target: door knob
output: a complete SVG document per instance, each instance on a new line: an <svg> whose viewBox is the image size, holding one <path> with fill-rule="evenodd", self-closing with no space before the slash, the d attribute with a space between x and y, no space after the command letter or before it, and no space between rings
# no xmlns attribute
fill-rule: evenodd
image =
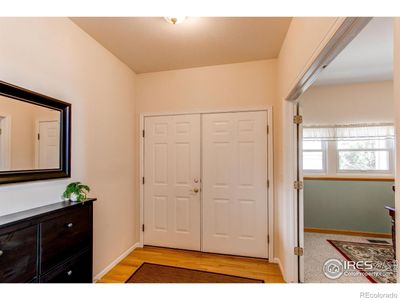
<svg viewBox="0 0 400 300"><path fill-rule="evenodd" d="M198 193L199 191L199 189L198 188L194 188L193 191L194 193Z"/></svg>

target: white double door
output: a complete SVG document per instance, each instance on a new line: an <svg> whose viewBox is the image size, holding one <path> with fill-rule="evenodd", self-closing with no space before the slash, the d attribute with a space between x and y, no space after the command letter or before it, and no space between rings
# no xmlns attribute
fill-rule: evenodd
<svg viewBox="0 0 400 300"><path fill-rule="evenodd" d="M267 111L219 113L145 117L144 162L144 241L145 245L151 245L218 253L268 258L267 225Z"/></svg>

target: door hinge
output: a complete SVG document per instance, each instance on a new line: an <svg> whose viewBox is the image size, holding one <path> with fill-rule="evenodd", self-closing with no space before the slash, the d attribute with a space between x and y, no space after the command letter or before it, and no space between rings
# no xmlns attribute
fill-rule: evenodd
<svg viewBox="0 0 400 300"><path fill-rule="evenodd" d="M270 184L269 180L267 180L267 188L269 188Z"/></svg>
<svg viewBox="0 0 400 300"><path fill-rule="evenodd" d="M299 190L303 189L303 181L294 181L294 189Z"/></svg>
<svg viewBox="0 0 400 300"><path fill-rule="evenodd" d="M301 247L294 247L294 255L299 256L303 256L304 252L304 249Z"/></svg>
<svg viewBox="0 0 400 300"><path fill-rule="evenodd" d="M145 230L145 226L146 225L142 224L142 232L146 231Z"/></svg>
<svg viewBox="0 0 400 300"><path fill-rule="evenodd" d="M40 140L40 133L37 134L37 139Z"/></svg>
<svg viewBox="0 0 400 300"><path fill-rule="evenodd" d="M145 177L142 177L142 184L145 184Z"/></svg>
<svg viewBox="0 0 400 300"><path fill-rule="evenodd" d="M269 133L269 125L267 125L267 136Z"/></svg>
<svg viewBox="0 0 400 300"><path fill-rule="evenodd" d="M270 237L271 236L267 235L267 242L269 245L270 241Z"/></svg>
<svg viewBox="0 0 400 300"><path fill-rule="evenodd" d="M145 130L142 130L142 136L144 139L145 135Z"/></svg>
<svg viewBox="0 0 400 300"><path fill-rule="evenodd" d="M293 123L296 124L302 124L303 118L301 115L296 115L294 116L293 117Z"/></svg>

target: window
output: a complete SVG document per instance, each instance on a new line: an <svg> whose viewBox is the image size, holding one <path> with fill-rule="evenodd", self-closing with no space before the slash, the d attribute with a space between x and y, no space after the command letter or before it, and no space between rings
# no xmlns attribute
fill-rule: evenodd
<svg viewBox="0 0 400 300"><path fill-rule="evenodd" d="M305 174L321 173L332 176L342 173L367 174L390 174L393 172L394 142L394 125L386 124L384 125L350 125L346 126L342 125L321 127L315 126L304 127L303 134L303 169Z"/></svg>
<svg viewBox="0 0 400 300"><path fill-rule="evenodd" d="M316 140L314 141L303 141L303 169L309 172L325 172L325 163L326 151L325 142Z"/></svg>
<svg viewBox="0 0 400 300"><path fill-rule="evenodd" d="M337 141L337 151L338 171L375 172L389 172L391 169L391 153L393 141L391 140L354 140L350 141Z"/></svg>

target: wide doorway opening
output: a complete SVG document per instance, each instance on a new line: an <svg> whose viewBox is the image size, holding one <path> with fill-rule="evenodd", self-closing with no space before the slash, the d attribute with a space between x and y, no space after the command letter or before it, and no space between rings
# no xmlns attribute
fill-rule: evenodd
<svg viewBox="0 0 400 300"><path fill-rule="evenodd" d="M299 157L300 175L302 179L301 203L300 207L301 211L300 239L304 239L304 254L301 259L304 282L367 283L396 283L395 260L395 241L394 219L395 122L393 92L393 18L373 18L364 28L346 47L319 75L317 79L298 100L299 113L303 116L299 134Z"/></svg>

